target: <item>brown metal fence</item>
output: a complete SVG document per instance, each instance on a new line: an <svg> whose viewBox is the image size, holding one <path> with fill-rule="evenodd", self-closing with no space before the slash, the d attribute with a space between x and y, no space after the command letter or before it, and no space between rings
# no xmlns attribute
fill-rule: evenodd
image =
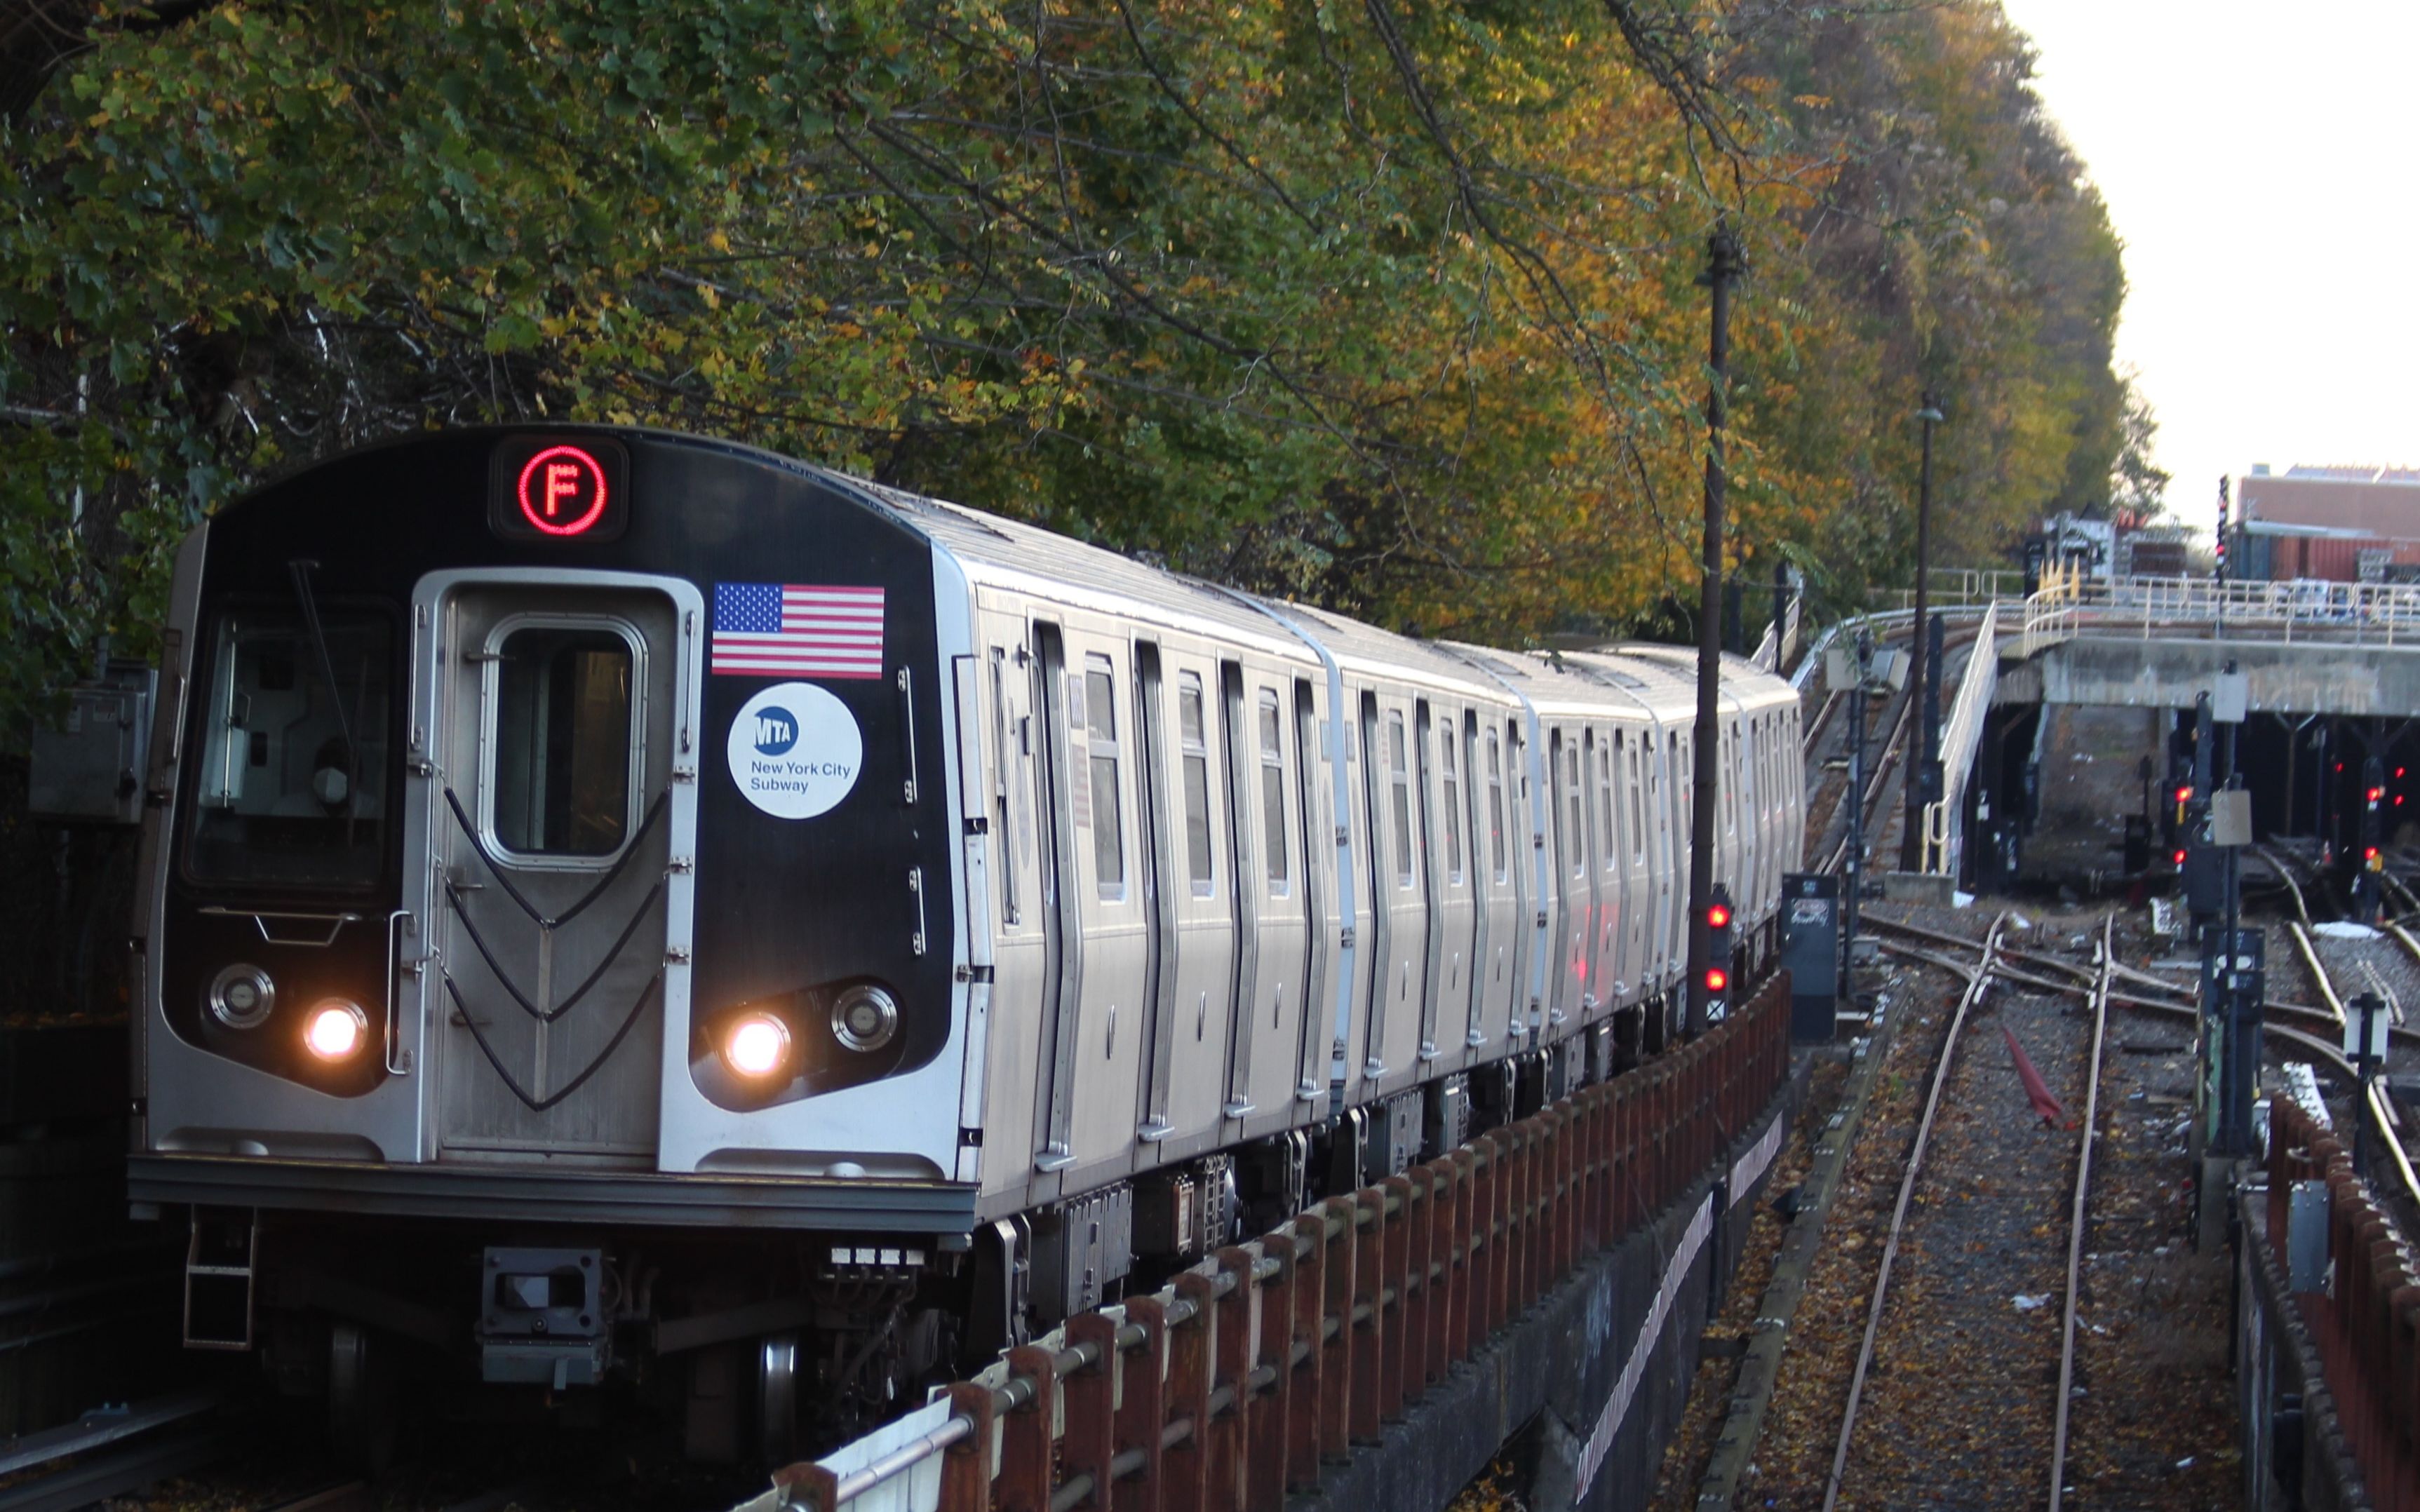
<svg viewBox="0 0 2420 1512"><path fill-rule="evenodd" d="M2420 1512L2420 1273L2339 1140L2288 1098L2271 1099L2268 1207L2269 1231L2281 1269L2289 1273L2288 1213L2293 1184L2309 1180L2325 1182L2329 1199L2329 1250L2335 1273L2329 1289L2297 1293L2294 1299L2317 1348L2341 1429L2361 1470L2373 1504L2386 1512Z"/></svg>
<svg viewBox="0 0 2420 1512"><path fill-rule="evenodd" d="M1745 1006L1701 1039L1388 1180L1322 1203L1258 1241L1224 1249L1157 1294L1069 1319L1058 1344L1016 1348L984 1379L948 1387L952 1414L936 1428L845 1475L808 1463L776 1473L776 1497L787 1504L830 1512L939 1456L941 1512L1063 1512L1086 1505L1122 1512L1279 1512L1288 1492L1317 1488L1323 1461L1343 1459L1581 1262L1658 1213L1715 1161L1767 1103L1789 1072L1789 984L1779 973Z"/></svg>

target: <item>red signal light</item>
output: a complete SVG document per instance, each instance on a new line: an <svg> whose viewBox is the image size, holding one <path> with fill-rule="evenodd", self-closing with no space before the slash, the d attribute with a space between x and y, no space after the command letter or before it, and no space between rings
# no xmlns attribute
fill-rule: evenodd
<svg viewBox="0 0 2420 1512"><path fill-rule="evenodd" d="M2185 864L2187 857L2187 853L2185 849L2180 848L2173 853L2172 863L2177 867L2180 868Z"/></svg>
<svg viewBox="0 0 2420 1512"><path fill-rule="evenodd" d="M2374 805L2379 802L2383 795L2383 787L2374 787L2367 790L2366 796L2368 802Z"/></svg>
<svg viewBox="0 0 2420 1512"><path fill-rule="evenodd" d="M2176 791L2176 801L2180 804L2188 802L2193 798L2194 789L2189 785L2181 785Z"/></svg>
<svg viewBox="0 0 2420 1512"><path fill-rule="evenodd" d="M2380 860L2380 849L2376 846L2365 847L2364 856L2365 862L2373 866Z"/></svg>
<svg viewBox="0 0 2420 1512"><path fill-rule="evenodd" d="M1731 920L1731 911L1728 906L1721 903L1714 903L1709 905L1707 912L1707 922L1710 928L1718 929L1728 927Z"/></svg>
<svg viewBox="0 0 2420 1512"><path fill-rule="evenodd" d="M1705 986L1709 993L1717 993L1725 990L1729 983L1729 974L1723 967L1712 966L1705 971Z"/></svg>
<svg viewBox="0 0 2420 1512"><path fill-rule="evenodd" d="M2398 766L2395 769L2394 776L2398 780L2403 779L2406 774L2406 768L2402 766Z"/></svg>

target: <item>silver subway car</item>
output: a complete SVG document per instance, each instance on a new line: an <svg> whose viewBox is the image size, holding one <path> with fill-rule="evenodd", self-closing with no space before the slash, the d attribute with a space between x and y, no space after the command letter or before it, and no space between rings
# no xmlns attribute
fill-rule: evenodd
<svg viewBox="0 0 2420 1512"><path fill-rule="evenodd" d="M727 444L659 433L554 428L445 432L337 457L256 491L197 531L178 559L148 790L132 1201L191 1228L184 1332L194 1347L258 1350L279 1386L329 1395L339 1435L373 1456L390 1433L398 1375L484 1382L460 1404L624 1383L679 1412L700 1455L780 1457L862 1426L945 1372L1270 1221L1656 1053L1673 1027L1685 937L1690 687L1659 653L1618 647L1547 656L1426 642L1176 577L1041 531ZM1797 704L1788 687L1736 661L1726 668L1720 870L1757 939L1801 843Z"/></svg>

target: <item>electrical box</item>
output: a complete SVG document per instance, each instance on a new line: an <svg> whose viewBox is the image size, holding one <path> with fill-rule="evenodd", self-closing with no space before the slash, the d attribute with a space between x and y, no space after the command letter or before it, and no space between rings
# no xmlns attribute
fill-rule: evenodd
<svg viewBox="0 0 2420 1512"><path fill-rule="evenodd" d="M67 689L67 714L57 726L33 731L30 751L28 810L35 817L126 825L140 824L143 809L142 780L155 705L157 674L147 664L114 662L102 675Z"/></svg>
<svg viewBox="0 0 2420 1512"><path fill-rule="evenodd" d="M1838 1002L1840 918L1838 877L1827 874L1792 873L1784 875L1781 896L1781 964L1790 973L1792 988L1792 1038L1799 1042L1829 1042L1835 1035Z"/></svg>

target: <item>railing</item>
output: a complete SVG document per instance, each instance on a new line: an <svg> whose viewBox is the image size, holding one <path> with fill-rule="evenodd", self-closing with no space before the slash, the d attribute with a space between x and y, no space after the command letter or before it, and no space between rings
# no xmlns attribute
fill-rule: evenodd
<svg viewBox="0 0 2420 1512"><path fill-rule="evenodd" d="M2054 568L2045 572L2039 592L2025 600L2025 622L2019 648L2025 656L2087 630L2100 634L2138 634L2143 640L2188 626L2210 635L2239 631L2291 642L2298 638L2360 645L2420 645L2420 585L2299 580L2215 583L2205 578L2135 578L2113 581L2087 579L2071 571Z"/></svg>
<svg viewBox="0 0 2420 1512"><path fill-rule="evenodd" d="M1998 604L1986 607L1951 708L1945 721L1940 749L1944 774L1944 797L1926 806L1923 817L1923 871L1954 877L1960 874L1963 834L1963 795L1980 742L1996 684Z"/></svg>
<svg viewBox="0 0 2420 1512"><path fill-rule="evenodd" d="M2020 569L1933 567L1927 574L1928 611L1977 607L1996 602L2014 602L2024 599L2024 573ZM1896 590L1893 601L1901 609L1913 609L1915 595L1913 588Z"/></svg>
<svg viewBox="0 0 2420 1512"><path fill-rule="evenodd" d="M2327 1188L2332 1285L2292 1297L2316 1346L2342 1432L2361 1471L2372 1506L2418 1508L2420 1505L2420 1273L2342 1144L2289 1098L2272 1098L2268 1168L2269 1233L2281 1268L2290 1276L2289 1215L2294 1184L2320 1180Z"/></svg>
<svg viewBox="0 0 2420 1512"><path fill-rule="evenodd" d="M1325 1202L1255 1242L1224 1249L1154 1295L1079 1316L976 1376L943 1389L922 1410L819 1461L777 1472L774 1489L737 1512L851 1506L854 1512L1061 1512L1088 1504L1135 1512L1213 1507L1280 1512L1289 1492L1316 1489L1325 1461L1344 1458L1590 1256L1655 1217L1746 1131L1789 1072L1789 979L1778 973L1745 1005L1701 1039L1388 1180Z"/></svg>

